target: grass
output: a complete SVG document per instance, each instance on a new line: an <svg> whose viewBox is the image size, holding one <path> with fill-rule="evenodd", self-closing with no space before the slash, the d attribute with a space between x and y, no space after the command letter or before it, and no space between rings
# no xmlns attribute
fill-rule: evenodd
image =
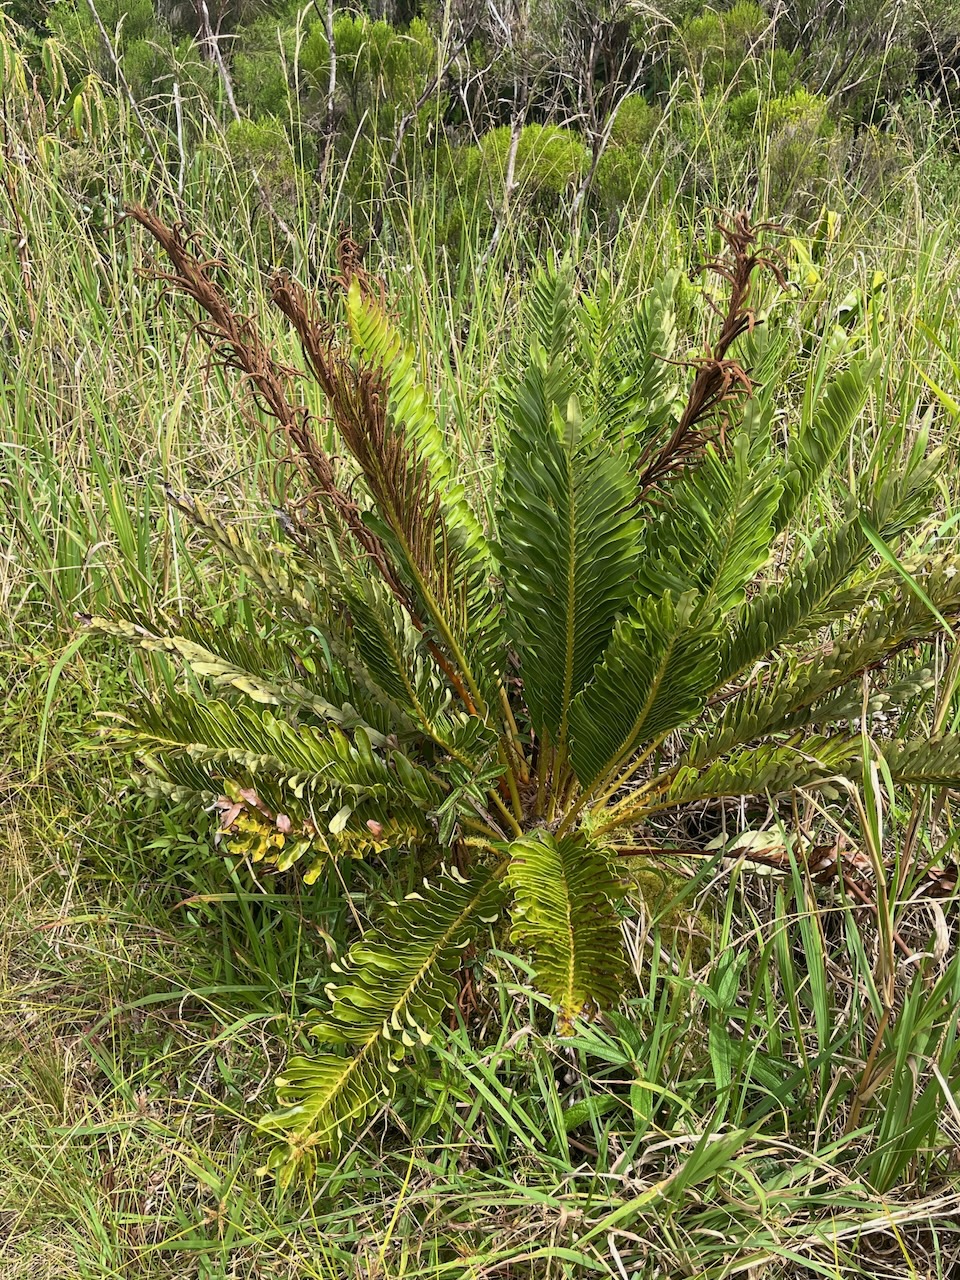
<svg viewBox="0 0 960 1280"><path fill-rule="evenodd" d="M117 215L124 199L174 200L120 104L100 93L78 131L52 107L41 121L6 103L8 214L17 230L0 248L1 343L0 552L3 837L0 854L0 1278L87 1280L102 1277L553 1277L954 1275L959 1274L960 974L955 905L909 877L862 903L793 874L773 878L717 853L688 868L637 873L628 933L635 967L620 1014L563 1042L530 989L522 961L503 952L480 978L480 1029L451 1031L424 1086L374 1122L312 1188L282 1197L257 1172L267 1149L255 1121L350 922L334 900L283 875L263 881L213 846L206 825L127 790L128 763L98 749L93 718L157 676L76 633L72 616L123 600L214 606L244 592L192 544L162 503L161 483L192 491L237 519L269 521L270 452L238 409L235 390L182 335L178 316L140 272L144 246ZM942 511L916 552L956 535L956 431L960 345L954 321L959 274L955 211L927 202L921 169L906 175L896 216L839 191L840 233L818 245L797 228L817 273L791 323L827 335L831 358L856 334L888 360L890 396L923 395L952 460L943 473ZM457 260L437 240L431 219L398 194L374 261L421 349L438 354L427 372L466 455L480 454L497 362L518 320L527 265L550 234L521 224L490 253L480 238ZM292 253L295 267L330 261L331 246L300 208L294 248L266 233L256 191L233 163L213 122L197 118L198 144L183 163L183 205L255 295L263 260ZM638 221L610 232L585 229L575 250L586 274L608 269L617 291L634 293L662 268L689 265L703 252L706 224L671 184L662 184ZM925 794L888 803L877 788L841 797L819 815L799 796L797 821L829 821L868 854L902 850L913 816L920 862L956 856L951 803ZM855 470L887 412L875 403L846 464ZM702 305L691 285L685 323L690 347L699 340ZM731 834L748 824L778 838L771 816L728 814ZM942 687L947 655L942 644L927 656ZM316 227L334 227L338 209L319 209ZM941 706L948 723L960 714L949 695Z"/></svg>

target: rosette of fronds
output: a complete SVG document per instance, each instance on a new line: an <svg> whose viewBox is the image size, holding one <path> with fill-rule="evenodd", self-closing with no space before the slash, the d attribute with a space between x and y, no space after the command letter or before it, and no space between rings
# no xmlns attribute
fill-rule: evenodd
<svg viewBox="0 0 960 1280"><path fill-rule="evenodd" d="M488 464L481 478L444 433L423 361L393 323L381 289L345 245L338 296L321 302L283 274L272 282L272 300L292 325L304 357L300 372L274 356L253 320L238 313L191 240L140 207L129 210L168 256L167 285L198 308L197 332L249 388L251 419L280 431L303 479L302 501L280 514L277 541L249 539L185 493L169 500L242 573L252 595L226 622L117 615L90 624L177 664L185 676L156 701L133 708L115 732L138 751L156 789L180 800L192 794L214 811L231 848L284 869L297 862L312 881L340 858L377 858L408 889L412 859L420 887L381 907L379 927L358 938L330 975L327 1010L312 1026L319 1054L288 1063L270 1126L283 1136L272 1164L281 1178L337 1150L344 1136L390 1096L397 1073L426 1054L478 946L501 930L527 951L563 1026L614 1002L620 977L617 854L663 841L664 815L733 797L776 797L859 775L872 708L920 698L928 681L908 671L884 682L882 668L960 614L960 575L949 558L912 565L913 588L875 552L926 517L937 463L920 428L907 456L893 456L881 440L851 488L834 480L832 467L880 380L880 361L856 356L809 379L802 409L784 436L781 371L789 357L785 341L760 341L750 295L761 272L779 289L783 276L743 215L722 230L726 253L712 265L723 288L714 343L693 363L677 360L672 278L655 287L629 317L613 311L609 291L582 295L569 268L542 271L529 290L526 339L506 360ZM875 748L893 782L952 784L960 777L960 740L951 736L891 744L878 735ZM830 486L835 516L808 538L795 537L795 520L815 488ZM316 421L297 393L305 375L320 387L327 420Z"/></svg>

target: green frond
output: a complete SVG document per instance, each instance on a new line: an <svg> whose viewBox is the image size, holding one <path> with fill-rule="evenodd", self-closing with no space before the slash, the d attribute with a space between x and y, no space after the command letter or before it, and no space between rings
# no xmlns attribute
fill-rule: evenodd
<svg viewBox="0 0 960 1280"><path fill-rule="evenodd" d="M387 697L427 731L448 694L425 649L423 639L392 595L372 579L355 579L344 594L352 619L352 634L358 656L364 668Z"/></svg>
<svg viewBox="0 0 960 1280"><path fill-rule="evenodd" d="M533 365L524 386L538 399L536 412L527 414L520 398L507 448L499 529L504 587L512 631L509 638L518 655L528 710L537 735L548 734L554 746L565 743L571 703L589 679L612 634L615 620L627 603L636 566L640 523L630 507L631 481L624 460L609 449L591 428L581 422L576 401L569 401L564 419L554 406L548 415L543 371Z"/></svg>
<svg viewBox="0 0 960 1280"><path fill-rule="evenodd" d="M223 792L223 781L188 757L176 755L169 757L162 751L141 756L141 762L147 770L146 774L138 775L134 780L147 795L166 798L176 803L188 803L206 807L216 801Z"/></svg>
<svg viewBox="0 0 960 1280"><path fill-rule="evenodd" d="M162 703L145 702L112 734L148 754L183 755L198 764L218 767L219 773L230 777L238 768L254 776L265 774L281 781L296 794L309 794L318 811L339 811L345 804L358 806L364 802L430 811L445 799L445 788L422 766L414 763L396 748L377 754L364 730L358 727L350 738L333 724L324 729L307 725L292 725L261 706L232 704L215 700L203 702L182 695L166 694Z"/></svg>
<svg viewBox="0 0 960 1280"><path fill-rule="evenodd" d="M434 817L420 808L350 798L338 808L322 805L283 778L236 767L229 773L205 768L186 756L161 752L141 758L149 773L136 779L149 795L161 796L179 803L190 802L218 815L216 838L224 850L253 863L264 862L284 871L303 860L302 878L306 884L315 883L330 862L437 845Z"/></svg>
<svg viewBox="0 0 960 1280"><path fill-rule="evenodd" d="M145 622L118 615L112 619L92 617L87 624L93 632L122 639L148 652L163 654L213 685L230 688L263 705L281 706L299 716L308 714L350 730L362 727L374 746L381 747L386 743L386 735L363 719L349 702L339 706L291 676L289 652L279 645L272 645L257 637L239 635L236 628L201 627L195 621L183 620L181 626L198 634L204 634L217 644L218 652L184 635L161 633Z"/></svg>
<svg viewBox="0 0 960 1280"><path fill-rule="evenodd" d="M261 1119L261 1127L271 1134L287 1131L285 1140L277 1143L268 1158L264 1171L271 1173L282 1187L290 1184L298 1175L308 1179L313 1176L319 1155L337 1157L345 1136L359 1128L363 1122L389 1101L392 1091L392 1063L387 1042L378 1040L357 1057L345 1057L330 1053L291 1057L284 1066L284 1074L275 1081L281 1108Z"/></svg>
<svg viewBox="0 0 960 1280"><path fill-rule="evenodd" d="M895 783L910 786L933 786L955 788L960 787L960 734L949 734L926 740L901 740L881 744L880 749Z"/></svg>
<svg viewBox="0 0 960 1280"><path fill-rule="evenodd" d="M765 744L743 749L700 770L690 766L681 766L664 786L651 790L648 798L638 797L638 804L630 806L630 824L666 809L711 799L784 793L799 787L817 786L838 777L858 782L862 774L862 749L860 735L810 736L797 746ZM929 741L907 740L878 744L896 784L960 787L960 735L947 735Z"/></svg>
<svg viewBox="0 0 960 1280"><path fill-rule="evenodd" d="M869 722L874 715L895 713L911 703L923 699L934 689L936 682L932 668L923 668L881 688L871 687L865 700L862 682L858 681L843 688L831 697L789 715L784 726L792 732L811 726L825 727L843 721L859 720L865 713Z"/></svg>
<svg viewBox="0 0 960 1280"><path fill-rule="evenodd" d="M489 571L490 555L482 525L467 500L463 486L455 482L455 461L448 449L427 389L419 378L415 348L404 340L379 301L363 294L355 279L348 293L347 308L353 345L365 364L381 372L387 387L387 416L400 426L405 443L429 469L433 489L442 504L446 527L457 540L459 554L480 563L482 569Z"/></svg>
<svg viewBox="0 0 960 1280"><path fill-rule="evenodd" d="M785 793L800 787L810 787L840 775L856 778L860 772L860 740L845 734L834 737L809 737L798 746L767 744L741 750L702 769L684 765L680 767L629 808L631 824L659 811L706 800Z"/></svg>
<svg viewBox="0 0 960 1280"><path fill-rule="evenodd" d="M581 322L580 310L576 295L575 273L570 259L564 259L559 265L542 265L534 274L525 293L526 315L529 331L536 344L542 348L549 364L557 366L569 357L571 350L576 344Z"/></svg>
<svg viewBox="0 0 960 1280"><path fill-rule="evenodd" d="M809 653L788 654L764 669L757 681L729 700L712 726L701 731L691 743L685 758L697 766L723 755L740 744L756 740L774 732L793 731L808 724L825 723L852 704L858 716L862 699L859 677L876 668L894 654L937 631L937 623L924 601L900 584L897 593L867 615L860 626ZM960 615L960 569L954 557L942 557L915 576L934 606L947 617ZM904 683L903 697L917 696L916 680ZM858 686L847 695L841 692L854 681ZM893 687L886 697L900 696Z"/></svg>
<svg viewBox="0 0 960 1280"><path fill-rule="evenodd" d="M639 585L653 596L669 590L677 597L690 590L698 592L701 613L722 612L743 601L745 587L770 556L774 518L780 498L780 486L770 454L743 432L733 438L726 457L709 444L699 465L686 473L672 486L661 514L649 523L640 562Z"/></svg>
<svg viewBox="0 0 960 1280"><path fill-rule="evenodd" d="M720 689L780 646L798 640L808 633L811 618L825 621L825 608L833 596L843 588L870 550L858 518L854 517L822 534L814 542L803 562L790 570L782 584L763 588L737 610L729 620L722 641L715 687Z"/></svg>
<svg viewBox="0 0 960 1280"><path fill-rule="evenodd" d="M865 406L869 392L875 382L881 366L879 358L855 362L824 388L810 387L803 403L800 429L790 441L787 460L781 476L782 487L774 524L775 532L783 530L836 458Z"/></svg>
<svg viewBox="0 0 960 1280"><path fill-rule="evenodd" d="M697 600L693 592L681 597L675 604L669 593L660 598L647 597L641 601L635 614L618 622L610 645L591 682L576 697L571 713L571 760L579 782L585 790L620 766L639 746L655 741L693 717L702 706L715 677L718 642L708 620L695 620Z"/></svg>
<svg viewBox="0 0 960 1280"><path fill-rule="evenodd" d="M796 643L823 625L849 615L850 609L864 602L860 588L851 589L851 581L873 549L860 520L861 511L886 540L917 523L930 508L932 469L925 461L904 476L881 481L873 493L865 482L862 507L854 506L844 521L816 537L800 564L789 567L782 584L760 590L730 618L722 644L715 689L721 688L784 644Z"/></svg>
<svg viewBox="0 0 960 1280"><path fill-rule="evenodd" d="M622 963L622 941L614 903L619 891L606 854L580 833L559 838L546 831L535 831L513 842L509 847L510 863L508 882L514 896L511 938L532 951L539 987L558 1006L561 1028L568 1029L579 1015L616 1003Z"/></svg>
<svg viewBox="0 0 960 1280"><path fill-rule="evenodd" d="M354 944L326 988L331 1007L310 1028L312 1036L327 1044L348 1047L352 1052L342 1056L325 1053L316 1058L292 1060L277 1083L281 1109L266 1120L269 1128L293 1133L289 1149L292 1154L307 1143L335 1156L345 1132L379 1107L393 1092L393 1078L401 1063L419 1046L429 1044L444 1012L457 998L457 972L464 962L465 953L484 924L493 923L501 910L504 894L501 881L505 863L498 868L477 870L468 880L452 869L387 909L380 930Z"/></svg>
<svg viewBox="0 0 960 1280"><path fill-rule="evenodd" d="M320 574L332 571L329 562L312 566L317 572L310 578L301 570L290 548L276 544L272 545L252 540L236 526L222 523L199 499L189 495L176 494L167 490L168 501L194 525L212 545L241 568L262 591L266 600L289 607L306 626L324 629L327 622L328 597L326 583L321 584ZM335 570L335 582L340 580Z"/></svg>
<svg viewBox="0 0 960 1280"><path fill-rule="evenodd" d="M607 440L626 450L629 464L634 465L645 447L664 430L671 420L679 396L677 367L671 363L676 351L677 335L673 299L679 277L679 272L670 272L657 282L626 323L617 317L612 341L602 346L593 374L597 420ZM585 307L592 315L596 308L585 302Z"/></svg>

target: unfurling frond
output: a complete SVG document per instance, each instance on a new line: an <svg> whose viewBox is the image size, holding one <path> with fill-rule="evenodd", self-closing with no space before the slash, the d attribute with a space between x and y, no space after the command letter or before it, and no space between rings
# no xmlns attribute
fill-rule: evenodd
<svg viewBox="0 0 960 1280"><path fill-rule="evenodd" d="M568 1029L581 1014L609 1006L616 1000L623 961L619 924L614 904L619 890L604 851L590 843L582 833L558 838L540 829L511 844L508 883L514 894L512 938L532 951L539 986L558 1007L561 1028Z"/></svg>
<svg viewBox="0 0 960 1280"><path fill-rule="evenodd" d="M373 1112L390 1096L399 1064L420 1045L428 1045L445 1009L456 999L456 971L463 965L466 951L484 925L495 921L503 905L502 869L480 869L467 879L452 869L388 908L379 931L354 944L326 988L331 1007L311 1027L311 1035L329 1045L345 1046L351 1051L343 1056L325 1052L316 1058L293 1058L278 1085L282 1109L267 1119L270 1128L287 1132L289 1145L281 1150L278 1163L295 1158L304 1146L336 1154L345 1130Z"/></svg>

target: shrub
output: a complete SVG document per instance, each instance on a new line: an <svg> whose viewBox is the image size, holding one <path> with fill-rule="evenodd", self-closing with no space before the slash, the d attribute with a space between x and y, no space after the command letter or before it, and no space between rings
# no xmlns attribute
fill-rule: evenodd
<svg viewBox="0 0 960 1280"><path fill-rule="evenodd" d="M285 28L275 17L260 18L239 32L231 62L231 74L238 105L256 117L274 116L281 119L288 111L288 91L287 74L281 54L281 43L287 55L287 64L292 65L295 51L294 33L292 28Z"/></svg>
<svg viewBox="0 0 960 1280"><path fill-rule="evenodd" d="M720 12L708 9L682 26L679 37L680 60L700 82L704 93L719 89L727 90L759 83L776 93L784 91L795 80L798 56L786 48L774 43L771 21L759 6L747 0L742 0L727 11Z"/></svg>
<svg viewBox="0 0 960 1280"><path fill-rule="evenodd" d="M339 16L334 23L334 36L337 58L338 107L348 140L352 138L365 114L369 114L369 127L382 136L392 133L398 119L413 107L435 70L436 43L425 22L414 20L406 31L400 32L385 21L371 21L365 17ZM312 25L302 51L301 62L317 93L326 94L330 63L328 41L323 23L317 22Z"/></svg>
<svg viewBox="0 0 960 1280"><path fill-rule="evenodd" d="M530 339L504 370L502 411L477 504L470 500L414 358L348 241L340 253L346 325L323 318L316 301L282 274L272 282L272 300L296 330L347 466L328 452L252 321L236 314L190 244L144 209L132 209L171 258L171 283L201 308L203 332L223 360L239 369L282 430L308 486L297 515L281 512L282 546L252 542L184 495L171 500L240 570L259 597L225 625L193 617L176 625L126 612L93 625L186 668L191 678L131 710L117 736L137 749L159 793L217 808L224 838L283 869L299 862L308 881L330 874L337 858L376 860L385 868L391 899L330 975L325 1011L312 1021L320 1053L290 1060L279 1085L283 1108L266 1122L284 1138L270 1164L283 1179L332 1150L389 1096L403 1062L422 1060L473 956L492 931L531 951L537 982L557 1007L561 1029L616 1000L621 972L617 859L664 839L663 816L724 798L786 794L796 787L830 789L838 775L857 780L865 766L901 783L951 785L960 780L960 736L866 740L873 703L863 704L866 675L937 630L929 604L948 618L960 616L960 579L954 558L916 565L917 594L870 554L927 512L939 463L920 434L906 460L891 459L885 439L811 542L793 535L797 515L811 491L823 489L879 375L879 362L853 357L841 373L813 378L804 414L785 444L773 431L785 343L770 339L762 350L763 386L755 389L732 351L752 324L751 274L766 262L744 214L727 227L720 329L684 394L674 364L670 282L655 289L629 319L612 311L609 295L577 296L572 269L543 273L529 288ZM912 678L887 684L882 701L887 719L923 685Z"/></svg>
<svg viewBox="0 0 960 1280"><path fill-rule="evenodd" d="M244 119L232 121L226 131L226 143L239 174L248 174L254 181L273 212L281 212L288 218L294 216L297 184L297 168L286 131L282 123L276 119L268 118L255 121Z"/></svg>
<svg viewBox="0 0 960 1280"><path fill-rule="evenodd" d="M661 109L650 104L640 95L630 95L622 103L615 119L608 146L601 157L597 168L596 187L601 202L609 211L617 211L629 203L635 194L643 196L657 158L657 152L653 145L656 131L662 117Z"/></svg>
<svg viewBox="0 0 960 1280"><path fill-rule="evenodd" d="M86 7L71 0L60 0L49 9L47 23L50 30L68 48L76 54L81 54L85 62L98 70L104 79L113 80L115 73L114 65L104 49L101 36ZM158 38L162 29L157 22L152 0L98 0L98 12L104 27L112 38L116 38L116 48L122 53L139 42Z"/></svg>
<svg viewBox="0 0 960 1280"><path fill-rule="evenodd" d="M791 211L818 208L823 202L825 185L837 172L836 128L830 117L826 99L798 88L789 95L771 100L767 108L768 129L767 158L770 186L769 205Z"/></svg>
<svg viewBox="0 0 960 1280"><path fill-rule="evenodd" d="M518 207L547 214L556 213L558 203L573 194L590 165L590 152L578 133L570 129L552 125L529 124L522 129L517 146L513 175L514 185L513 202ZM488 131L478 146L463 149L458 158L458 181L462 191L482 193L491 211L502 207L508 173L511 131L507 125Z"/></svg>

